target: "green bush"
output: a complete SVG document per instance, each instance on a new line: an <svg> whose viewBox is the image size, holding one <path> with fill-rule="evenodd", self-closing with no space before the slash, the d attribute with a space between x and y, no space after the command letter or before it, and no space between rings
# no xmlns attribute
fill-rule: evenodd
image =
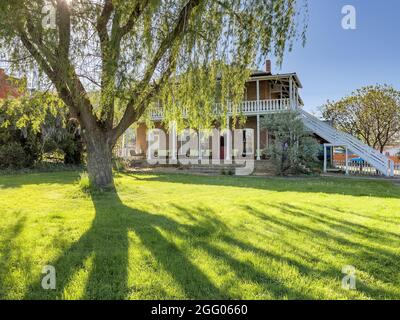
<svg viewBox="0 0 400 320"><path fill-rule="evenodd" d="M316 139L306 130L298 112L292 111L269 115L262 120L262 127L266 128L271 134L272 140L267 150L265 150L265 154L271 158L274 163L278 174L283 175L290 174L309 173L313 171L315 167L319 166L318 155L320 146Z"/></svg>
<svg viewBox="0 0 400 320"><path fill-rule="evenodd" d="M41 162L46 161L63 162L68 165L75 165L80 166L83 162L83 142L80 133L79 122L75 119L71 119L67 108L58 97L52 94L37 93L31 96L26 96L0 101L0 143L2 152L0 168L29 168L34 166ZM14 156L11 152L12 149L16 150Z"/></svg>
<svg viewBox="0 0 400 320"><path fill-rule="evenodd" d="M29 168L34 166L37 161L41 156L41 151L40 134L34 132L30 126L28 126L22 129L18 129L14 124L4 128L0 123L0 168L22 168L24 167Z"/></svg>
<svg viewBox="0 0 400 320"><path fill-rule="evenodd" d="M5 145L0 145L0 169L13 168L21 168L25 167L30 166L29 159L27 159L25 152L22 146L17 142L12 142Z"/></svg>

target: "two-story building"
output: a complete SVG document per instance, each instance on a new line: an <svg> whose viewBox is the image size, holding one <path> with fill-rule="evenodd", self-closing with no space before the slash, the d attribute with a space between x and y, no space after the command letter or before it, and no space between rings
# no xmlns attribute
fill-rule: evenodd
<svg viewBox="0 0 400 320"><path fill-rule="evenodd" d="M254 130L254 141L255 150L254 154L256 159L261 159L261 151L268 146L269 135L267 130L261 128L260 123L261 116L271 113L292 109L301 108L304 104L298 92L303 87L296 73L278 74L272 74L271 69L271 61L266 61L265 70L258 70L253 72L245 85L245 94L244 99L240 106L241 111L246 117L244 128ZM148 129L144 123L140 123L136 130L135 150L125 150L124 155L131 155L135 154L144 156L148 154ZM230 137L223 133L225 128L221 128L220 145L220 159L228 159L233 156L226 147L230 143L229 139ZM162 128L163 113L161 109L152 113L152 118L155 128ZM230 118L228 129L234 129ZM233 114L228 110L228 118ZM167 141L170 141L169 136L167 132ZM204 157L204 153L200 152L199 154Z"/></svg>
<svg viewBox="0 0 400 320"><path fill-rule="evenodd" d="M162 108L152 111L151 117L155 128L160 129L166 134L164 151L161 155L158 149L157 154L153 154L153 150L149 150L150 135L152 131L147 128L145 123L140 123L135 130L134 139L134 145L126 139L118 153L125 157L131 157L153 159L158 156L163 158L175 160L177 158L192 157L192 150L197 154L199 164L204 159L232 160L241 152L250 154L256 160L262 160L262 150L268 147L271 136L269 132L261 127L261 118L266 115L289 110L297 110L305 126L320 139L324 146L324 170L327 171L327 152L335 147L342 147L345 151L345 169L348 174L349 153L356 154L368 165L374 168L381 174L392 177L394 173L394 163L383 154L350 135L337 130L325 122L306 112L303 108L304 104L298 91L303 87L297 73L272 74L271 69L271 62L267 60L264 70L253 71L245 84L245 95L240 105L240 111L246 118L244 125L239 129L243 131L244 146L239 152L233 145L231 130L236 129L233 124L231 108L228 108L226 128L222 128L216 123L219 134L218 140L213 137L204 140L197 138L198 144L196 148L191 147L190 154L171 154L171 150L179 150L183 143L176 138L177 132L164 129ZM211 146L216 139L219 147ZM247 131L251 131L251 139L247 137ZM218 110L218 103L216 103L216 110ZM214 155L216 149L218 156Z"/></svg>

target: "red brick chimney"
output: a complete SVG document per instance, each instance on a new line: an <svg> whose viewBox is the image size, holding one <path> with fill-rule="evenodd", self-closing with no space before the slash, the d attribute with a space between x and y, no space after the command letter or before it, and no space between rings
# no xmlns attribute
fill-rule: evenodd
<svg viewBox="0 0 400 320"><path fill-rule="evenodd" d="M265 72L269 74L272 74L271 61L272 60L266 60L265 67Z"/></svg>

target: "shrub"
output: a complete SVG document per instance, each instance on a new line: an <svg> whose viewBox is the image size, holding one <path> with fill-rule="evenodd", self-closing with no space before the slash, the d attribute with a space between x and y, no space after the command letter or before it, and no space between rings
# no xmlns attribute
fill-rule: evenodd
<svg viewBox="0 0 400 320"><path fill-rule="evenodd" d="M34 132L30 126L28 126L22 129L18 129L15 125L10 125L6 128L0 124L0 140L1 152L0 168L15 168L30 167L34 166L37 161L41 156L40 148L41 150L40 136L38 133Z"/></svg>
<svg viewBox="0 0 400 320"><path fill-rule="evenodd" d="M305 128L301 120L298 112L292 111L269 115L262 120L262 127L266 128L272 135L272 140L269 147L265 152L271 158L274 163L278 174L283 175L288 174L309 173L318 163L318 159L319 145L317 141Z"/></svg>
<svg viewBox="0 0 400 320"><path fill-rule="evenodd" d="M24 96L17 98L2 100L0 103L0 145L12 145L15 150L23 150L25 154L25 161L18 161L17 157L3 155L3 158L8 161L0 165L0 167L31 167L46 158L51 159L52 155L62 154L64 164L77 165L83 164L83 142L80 133L80 128L77 120L71 119L68 110L61 100L55 95L48 93L36 93L31 96ZM12 163L13 159L18 162ZM7 150L3 148L3 153Z"/></svg>
<svg viewBox="0 0 400 320"><path fill-rule="evenodd" d="M15 142L10 143L5 145L0 145L0 169L13 168L22 168L30 165L29 160L26 156L25 152L23 148L19 143Z"/></svg>

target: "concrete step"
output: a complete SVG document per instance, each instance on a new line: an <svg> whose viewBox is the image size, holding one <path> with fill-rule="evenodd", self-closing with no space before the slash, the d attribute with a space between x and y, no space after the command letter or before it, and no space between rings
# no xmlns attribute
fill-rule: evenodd
<svg viewBox="0 0 400 320"><path fill-rule="evenodd" d="M235 173L235 169L245 166L243 165L234 163L230 164L192 164L184 165L180 164L174 165L165 164L161 165L149 165L147 160L136 160L131 162L131 167L138 168L175 168L180 170L183 172L197 173L202 174L219 175L224 174L229 175ZM253 174L258 175L274 175L276 171L273 162L269 160L254 161L254 170Z"/></svg>

